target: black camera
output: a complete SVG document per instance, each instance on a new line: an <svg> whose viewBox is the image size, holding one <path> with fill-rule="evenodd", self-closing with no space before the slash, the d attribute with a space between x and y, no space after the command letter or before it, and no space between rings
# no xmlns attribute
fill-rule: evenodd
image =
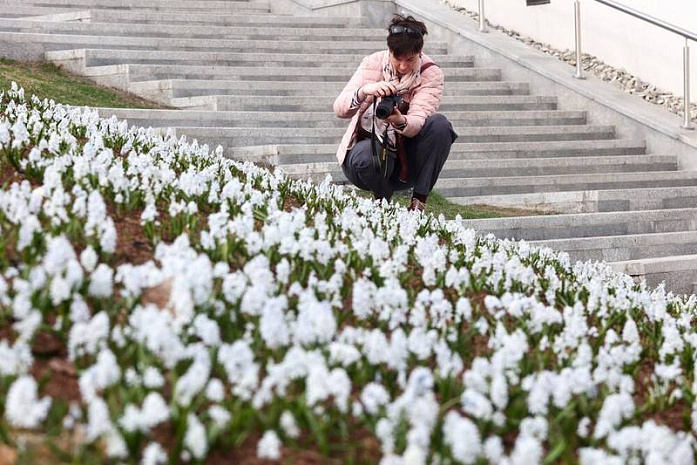
<svg viewBox="0 0 697 465"><path fill-rule="evenodd" d="M391 96L384 97L377 106L375 111L376 117L383 120L390 116L394 111L395 107L397 107L402 104L402 97L395 95L389 95Z"/></svg>

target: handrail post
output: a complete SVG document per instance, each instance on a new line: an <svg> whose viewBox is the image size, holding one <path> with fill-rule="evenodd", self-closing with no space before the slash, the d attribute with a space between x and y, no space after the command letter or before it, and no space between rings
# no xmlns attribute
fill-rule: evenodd
<svg viewBox="0 0 697 465"><path fill-rule="evenodd" d="M582 63L581 40L581 15L580 0L574 0L574 8L575 30L575 41L576 63L576 71L574 77L578 79L584 79L582 71Z"/></svg>
<svg viewBox="0 0 697 465"><path fill-rule="evenodd" d="M684 96L684 123L682 127L689 130L693 130L694 127L691 121L690 89L690 59L689 42L688 38L685 38L685 45L683 49Z"/></svg>
<svg viewBox="0 0 697 465"><path fill-rule="evenodd" d="M478 1L479 11L479 32L485 33L488 32L486 25L485 15L484 8L484 0L480 0Z"/></svg>

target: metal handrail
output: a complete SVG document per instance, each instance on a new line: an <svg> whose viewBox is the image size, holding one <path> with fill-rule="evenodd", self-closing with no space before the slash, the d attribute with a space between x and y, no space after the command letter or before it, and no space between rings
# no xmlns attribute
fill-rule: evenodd
<svg viewBox="0 0 697 465"><path fill-rule="evenodd" d="M479 21L479 31L483 33L489 32L487 31L486 24L484 6L484 0L479 0L478 3L478 7L479 11L478 15Z"/></svg>
<svg viewBox="0 0 697 465"><path fill-rule="evenodd" d="M691 32L616 2L612 0L595 0L595 1L637 18L655 25L686 38L683 50L684 110L684 120L682 128L692 130L694 127L691 121L690 108L690 71L689 62L690 58L689 45L689 40L697 41L697 34ZM576 56L576 72L573 77L583 80L582 70L581 37L580 0L574 0L575 14Z"/></svg>
<svg viewBox="0 0 697 465"><path fill-rule="evenodd" d="M683 50L684 114L684 120L682 128L692 130L694 126L691 121L690 106L690 68L689 63L690 59L689 40L697 42L697 34L641 12L625 5L616 2L612 0L595 0L595 1L642 20L684 37L685 43ZM575 38L576 70L573 76L578 79L584 79L582 67L581 36L581 12L579 0L574 0ZM479 14L479 32L488 32L486 28L486 20L484 16L484 0L478 0Z"/></svg>
<svg viewBox="0 0 697 465"><path fill-rule="evenodd" d="M687 39L697 42L697 34L681 28L654 17L646 14L627 6L623 5L612 0L594 0L605 5L623 12L642 20L646 21L669 31L682 36Z"/></svg>

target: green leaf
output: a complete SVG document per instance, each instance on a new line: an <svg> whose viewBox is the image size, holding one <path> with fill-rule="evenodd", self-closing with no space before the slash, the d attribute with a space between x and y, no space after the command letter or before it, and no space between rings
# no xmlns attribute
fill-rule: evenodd
<svg viewBox="0 0 697 465"><path fill-rule="evenodd" d="M552 464L561 456L565 449L567 444L563 438L557 442L555 446L552 450L543 461L543 465Z"/></svg>

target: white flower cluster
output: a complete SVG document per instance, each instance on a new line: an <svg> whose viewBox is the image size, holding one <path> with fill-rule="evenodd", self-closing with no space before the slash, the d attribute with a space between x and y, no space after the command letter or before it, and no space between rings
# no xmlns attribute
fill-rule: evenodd
<svg viewBox="0 0 697 465"><path fill-rule="evenodd" d="M137 458L144 465L205 458L222 437L246 437L254 424L259 459L279 460L307 432L325 449L346 424L366 429L381 442L382 464L469 463L533 464L575 457L583 463L693 463L697 417L695 297L684 302L661 289L651 291L600 263L570 263L568 255L515 242L478 237L461 218L448 221L361 199L327 180L319 185L289 179L250 164L233 162L208 146L98 118L96 112L25 99L17 88L0 95L0 164L10 163L28 178L0 188L0 234L11 241L12 261L0 260L0 310L14 336L0 340L1 374L6 419L17 428L38 428L53 404L29 374L33 361L30 348L37 332L48 325L67 334L68 359L76 365L85 413L65 423L84 429L88 441L105 441L108 456ZM125 261L117 233L124 218L134 221L154 251L146 260ZM658 424L645 416L682 408L691 414L693 431L683 431L683 424ZM171 422L180 442L170 450L154 431ZM302 200L301 208L285 208L290 197ZM11 251L0 239L0 254Z"/></svg>
<svg viewBox="0 0 697 465"><path fill-rule="evenodd" d="M38 389L36 381L30 376L25 375L17 379L12 385L8 391L5 404L6 408L5 415L9 422L14 426L21 428L34 428L38 427L47 415L52 401L50 397L44 397L39 400L37 395Z"/></svg>

